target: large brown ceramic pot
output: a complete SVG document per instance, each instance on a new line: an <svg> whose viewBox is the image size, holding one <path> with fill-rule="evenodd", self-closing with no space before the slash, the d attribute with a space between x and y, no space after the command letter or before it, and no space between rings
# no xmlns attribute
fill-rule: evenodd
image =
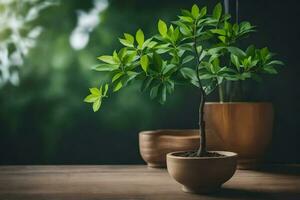
<svg viewBox="0 0 300 200"><path fill-rule="evenodd" d="M182 190L186 192L199 193L208 193L213 192L221 187L221 185L231 178L236 170L237 160L237 155L236 153L220 151L214 151L225 156L221 157L183 157L179 155L183 152L175 152L167 154L167 168L170 175L172 177L178 182L183 185Z"/></svg>
<svg viewBox="0 0 300 200"><path fill-rule="evenodd" d="M166 154L172 152L177 151L194 150L199 147L199 132L196 130L155 130L153 131L143 131L139 133L139 145L140 153L142 157L149 167L166 167Z"/></svg>
<svg viewBox="0 0 300 200"><path fill-rule="evenodd" d="M273 123L273 108L271 103L243 103L236 102L232 103L205 103L205 116L207 135L212 135L218 139L219 144L216 145L219 149L236 152L239 156L238 164L240 169L248 169L257 167L259 163L262 159L267 148L271 140Z"/></svg>

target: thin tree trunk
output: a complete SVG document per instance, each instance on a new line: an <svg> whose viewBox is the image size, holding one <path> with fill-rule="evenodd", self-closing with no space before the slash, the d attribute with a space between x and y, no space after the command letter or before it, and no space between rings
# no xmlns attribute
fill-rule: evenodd
<svg viewBox="0 0 300 200"><path fill-rule="evenodd" d="M199 109L199 122L200 140L200 146L197 153L197 156L201 156L199 157L205 156L207 152L206 149L206 133L205 128L204 113L204 109L206 98L205 92L202 89L201 96L200 104Z"/></svg>
<svg viewBox="0 0 300 200"><path fill-rule="evenodd" d="M207 154L206 147L206 134L205 129L204 112L204 108L206 99L206 95L204 90L202 86L202 82L201 82L199 69L200 63L200 56L197 47L196 28L196 23L194 26L194 51L196 58L197 62L195 71L196 71L197 78L199 85L200 98L199 113L199 123L200 141L200 145L198 151L197 150L196 156L201 157L205 156Z"/></svg>

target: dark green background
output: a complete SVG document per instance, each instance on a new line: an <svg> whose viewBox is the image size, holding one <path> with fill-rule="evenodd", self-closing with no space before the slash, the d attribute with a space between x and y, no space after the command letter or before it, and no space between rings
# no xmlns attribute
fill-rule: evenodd
<svg viewBox="0 0 300 200"><path fill-rule="evenodd" d="M111 53L114 48L120 47L116 38L121 36L123 32L133 32L138 28L142 28L147 36L156 32L156 23L159 18L166 20L175 19L181 8L190 8L195 2L201 5L207 5L211 8L218 1L204 0L199 1L185 0L118 0L110 1L110 5L103 15L103 21L91 35L91 39L88 46L82 51L73 51L69 44L69 36L76 23L76 15L75 10L80 9L88 10L92 5L91 1L61 1L61 4L44 11L38 22L46 27L39 40L37 47L31 51L21 72L21 83L19 87L6 86L0 90L0 164L97 164L142 163L138 149L138 131L147 129L170 128L197 128L197 119L198 95L195 89L182 87L177 89L164 107L150 100L147 94L141 94L138 90L138 85L128 87L120 92L112 95L110 99L104 102L101 112L92 113L91 106L83 103L83 99L88 93L88 87L95 85L99 85L101 81L100 75L89 70L90 66L96 63L98 55ZM300 74L299 57L300 38L299 25L299 1L244 0L239 2L240 19L248 20L257 26L258 31L244 43L251 41L259 47L269 46L272 51L277 52L286 65L281 71L279 76L267 77L261 85L253 84L249 92L250 100L273 101L276 114L275 118L273 142L268 152L267 160L273 162L300 162L299 105L299 87L298 78ZM216 93L209 97L210 101L216 101Z"/></svg>

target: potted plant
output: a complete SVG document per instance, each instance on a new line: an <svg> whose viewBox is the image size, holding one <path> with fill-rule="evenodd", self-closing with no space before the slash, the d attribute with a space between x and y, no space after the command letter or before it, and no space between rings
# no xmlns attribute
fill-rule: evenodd
<svg viewBox="0 0 300 200"><path fill-rule="evenodd" d="M240 49L230 50L231 47L236 46L238 42L250 33L255 31L254 27L248 22L243 22L239 24L232 24L227 21L223 23L218 23L215 28L210 31L217 40L218 47L210 50L219 58L218 63L213 68L214 63L208 64L206 73L209 79L213 77L218 84L219 102L208 102L205 106L205 118L207 131L209 135L214 135L218 140L223 142L218 144L219 148L239 153L238 165L240 169L247 169L256 168L261 160L271 140L274 114L272 103L268 102L248 102L249 98L245 97L245 87L249 81L253 81L261 82L262 78L265 74L278 74L276 67L284 64L281 61L273 59L275 54L270 52L267 47L258 49L252 44L244 51ZM226 67L226 73L223 73L221 69Z"/></svg>
<svg viewBox="0 0 300 200"><path fill-rule="evenodd" d="M190 192L209 192L218 189L221 185L232 177L236 169L237 153L222 151L208 151L206 147L206 131L204 117L204 108L206 100L206 96L212 92L216 87L222 83L225 77L230 77L234 72L231 68L222 65L223 62L222 57L228 54L237 56L239 58L244 54L242 50L234 46L221 44L218 40L226 42L226 38L223 37L223 29L219 30L219 26L223 27L230 26L237 34L236 39L243 37L248 33L253 31L253 27L248 22L244 22L238 25L232 25L229 23L230 15L226 14L222 14L222 7L220 3L214 7L212 14L208 14L206 6L200 9L197 5L193 5L192 10L183 10L178 20L173 22L168 26L163 20L159 20L158 25L158 34L146 39L143 32L140 28L134 36L130 34L126 33L119 40L124 47L118 51L114 51L112 55L105 55L97 58L103 62L92 68L97 71L109 73L111 76L111 81L97 88L90 88L90 94L85 98L85 102L92 103L94 112L99 109L104 99L108 97L108 90L116 92L131 83L141 82L141 90L149 92L151 99L156 99L162 104L166 102L167 96L171 94L177 85L187 84L197 87L197 92L200 96L199 119L200 147L196 150L175 152L167 154L167 166L169 174L177 181L183 185L183 190Z"/></svg>

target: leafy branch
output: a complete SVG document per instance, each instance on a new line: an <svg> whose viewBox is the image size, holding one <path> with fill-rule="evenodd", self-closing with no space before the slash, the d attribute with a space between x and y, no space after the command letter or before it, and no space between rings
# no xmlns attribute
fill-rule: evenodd
<svg viewBox="0 0 300 200"><path fill-rule="evenodd" d="M277 66L284 64L281 61L273 59L274 54L269 52L268 48L256 49L252 44L244 51L237 46L238 41L247 37L250 33L255 32L255 27L248 22L242 22L238 24L232 24L230 21L230 15L222 13L222 7L220 3L214 7L212 14L207 13L207 7L200 8L195 4L190 10L182 10L182 14L178 16L178 20L172 21L169 25L160 19L157 25L158 33L148 38L145 37L144 32L140 29L134 34L124 33L124 37L118 39L123 46L119 51L115 50L112 55L104 55L97 58L102 62L92 68L96 71L110 74L111 79L107 86L111 92L117 92L131 83L141 82L141 92L149 92L151 99L156 99L162 104L166 102L167 96L173 93L176 85L189 84L198 87L200 92L204 96L203 101L205 101L205 97L226 80L233 81L239 81L248 79L261 80L260 75L265 74L277 74ZM100 100L100 105L103 98L93 98L87 101L92 104ZM101 107L93 106L95 112ZM199 111L203 110L202 106Z"/></svg>

